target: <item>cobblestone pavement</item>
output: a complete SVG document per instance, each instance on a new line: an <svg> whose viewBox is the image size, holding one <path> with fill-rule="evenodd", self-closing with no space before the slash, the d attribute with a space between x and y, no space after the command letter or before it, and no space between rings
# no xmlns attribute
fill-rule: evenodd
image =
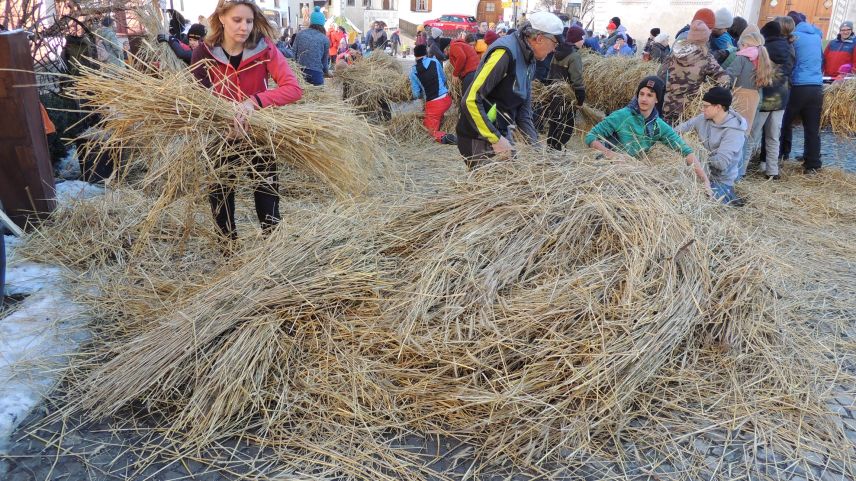
<svg viewBox="0 0 856 481"><path fill-rule="evenodd" d="M12 448L5 460L5 477L0 465L0 478L5 481L64 480L111 481L116 480L177 481L182 480L223 481L284 476L288 479L314 479L279 472L276 466L266 460L266 452L251 444L236 440L220 445L216 452L201 452L196 459L189 457L176 461L167 455L154 455L141 447L159 438L150 421L125 415L106 421L87 425L83 430L74 430L60 421L44 423L49 411L44 403L31 415L14 435ZM756 479L760 474L775 479L794 481L846 481L854 479L844 474L851 471L822 456L808 454L800 464L756 445L754 440L745 435L731 436L725 430L709 432L687 442L697 453L704 455L704 465L699 471L699 480ZM589 460L570 471L559 471L548 479L559 479L591 481L614 477L622 473L629 479L655 481L677 477L682 469L673 461L657 459L653 453L636 453L631 444L624 447L640 461L628 463L621 472L615 464ZM434 438L421 439L410 437L406 444L426 456L426 465L443 470L449 469L464 479L472 464L463 445L441 438L439 446ZM856 406L853 393L842 393L829 405L833 418L856 448ZM505 479L519 481L546 478L504 473L478 479Z"/></svg>

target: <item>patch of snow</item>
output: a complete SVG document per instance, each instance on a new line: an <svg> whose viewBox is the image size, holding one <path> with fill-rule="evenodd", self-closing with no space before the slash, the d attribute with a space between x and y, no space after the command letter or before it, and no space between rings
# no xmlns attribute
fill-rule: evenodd
<svg viewBox="0 0 856 481"><path fill-rule="evenodd" d="M89 336L84 308L74 302L63 289L62 271L59 267L26 261L17 261L13 249L22 241L7 235L5 239L11 246L8 258L6 285L7 294L24 294L28 295L22 302L12 307L5 318L0 319L0 456L7 450L11 434L16 428L55 386L59 379L60 368L68 364L68 358Z"/></svg>
<svg viewBox="0 0 856 481"><path fill-rule="evenodd" d="M8 447L9 437L18 424L24 420L32 409L53 389L58 380L56 368L66 363L68 357L89 335L86 330L82 307L75 304L63 293L49 289L45 289L27 298L13 310L11 314L0 321L0 454Z"/></svg>
<svg viewBox="0 0 856 481"><path fill-rule="evenodd" d="M56 184L56 198L58 204L67 204L75 200L87 199L105 194L104 193L104 187L77 180L71 180L62 182Z"/></svg>
<svg viewBox="0 0 856 481"><path fill-rule="evenodd" d="M6 295L31 295L45 288L55 288L59 286L61 269L57 267L27 261L18 263L10 262L11 265L7 265L6 276Z"/></svg>
<svg viewBox="0 0 856 481"><path fill-rule="evenodd" d="M67 152L67 155L59 161L56 170L57 176L63 179L70 180L75 180L80 178L81 174L80 164L77 155L76 146L72 145Z"/></svg>

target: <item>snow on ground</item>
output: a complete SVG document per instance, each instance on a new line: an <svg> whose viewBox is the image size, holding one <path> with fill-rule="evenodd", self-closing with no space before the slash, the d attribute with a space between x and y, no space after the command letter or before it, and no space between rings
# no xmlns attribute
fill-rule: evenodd
<svg viewBox="0 0 856 481"><path fill-rule="evenodd" d="M6 311L6 316L0 320L0 456L8 447L11 433L55 386L59 379L59 369L67 365L67 359L89 336L84 308L74 303L64 291L61 267L16 259L15 250L22 240L6 235L7 258L6 295L27 296L23 301ZM56 184L58 204L65 204L74 199L91 197L103 194L104 188L78 181L67 181ZM0 475L4 472L0 465Z"/></svg>
<svg viewBox="0 0 856 481"><path fill-rule="evenodd" d="M77 199L87 199L104 194L104 188L100 186L77 180L70 180L62 182L56 184L56 195L58 204L66 204Z"/></svg>

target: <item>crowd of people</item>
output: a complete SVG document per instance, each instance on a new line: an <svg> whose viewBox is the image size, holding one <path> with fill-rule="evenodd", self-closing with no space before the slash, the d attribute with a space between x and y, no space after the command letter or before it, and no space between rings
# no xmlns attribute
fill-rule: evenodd
<svg viewBox="0 0 856 481"><path fill-rule="evenodd" d="M856 55L852 21L841 23L838 36L823 49L822 32L800 12L792 11L757 28L723 8L716 11L702 7L675 36L675 42L658 28L651 29L640 58L661 64L655 77L643 78L636 95L625 108L612 112L586 135L586 144L608 158L638 157L658 141L682 153L711 194L725 203L739 204L733 185L746 175L751 158L758 159L760 172L770 180L780 180L780 164L791 156L794 118L801 118L806 145L801 160L806 175L821 170L820 131L824 80L848 81ZM477 63L472 50L461 47L471 39L460 38L450 50L455 73L465 85L457 131L459 149L471 169L513 150L514 129L533 142L545 126L547 146L561 151L574 125L573 109L555 98L533 108L530 77L547 84L557 81L566 81L575 93L577 107L586 102L579 51L583 48L604 56L636 56L637 44L617 16L609 20L607 36L599 37L575 23L565 27L557 17L536 14L518 30L503 33L515 39L491 45ZM709 154L708 175L679 134L695 130ZM694 99L703 96L702 112L688 112ZM553 48L541 56L543 43L535 40L549 38ZM502 81L492 79L498 70ZM698 114L682 123L688 114Z"/></svg>
<svg viewBox="0 0 856 481"><path fill-rule="evenodd" d="M771 180L779 179L779 164L791 154L792 120L799 115L804 125L805 147L802 163L806 174L821 169L819 130L824 74L845 80L856 57L851 21L841 23L838 37L823 50L820 30L794 11L759 28L723 9L701 8L670 44L670 36L656 28L650 30L640 60L660 63L657 75L641 79L626 107L610 113L586 134L583 142L599 156L621 160L641 156L659 142L681 154L709 195L727 204L740 203L733 186L746 174L748 161L759 151L761 171ZM513 28L482 22L477 33L463 33L451 40L438 29L418 29L414 44L414 62L409 73L413 99L423 100L425 127L436 142L456 145L470 170L513 156L516 142L537 143L543 131L547 147L562 151L573 133L575 111L587 101L581 52L586 49L605 56L637 56L637 44L618 17L611 18L602 39L575 22L567 25L555 14L537 11ZM181 59L194 66L194 76L215 94L236 102L235 135L237 139L253 110L298 101L303 93L285 57L295 58L306 82L321 86L333 68L346 68L369 50L395 54L402 46L400 31L388 35L383 22L375 22L361 43L335 23L325 30L326 16L317 8L307 16L308 27L279 41L254 2L240 0L221 3L206 25L194 24L184 32L179 24L160 40L168 43ZM253 158L256 208L261 225L268 230L279 221L276 171L270 159ZM227 239L235 239L234 192L224 183L211 190L211 207L220 233ZM442 119L453 105L444 63L463 86L455 132L441 131ZM533 105L533 80L547 85L565 82L576 97L571 104L561 95ZM707 169L680 134L695 132L708 153ZM703 96L700 112L687 112L697 96ZM277 86L269 91L265 78L273 77ZM221 163L237 163L237 158L226 157Z"/></svg>

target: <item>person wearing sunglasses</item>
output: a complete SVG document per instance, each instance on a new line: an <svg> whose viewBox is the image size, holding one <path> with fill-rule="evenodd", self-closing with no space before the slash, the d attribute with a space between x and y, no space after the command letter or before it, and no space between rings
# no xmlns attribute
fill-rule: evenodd
<svg viewBox="0 0 856 481"><path fill-rule="evenodd" d="M856 37L853 32L853 21L845 21L840 25L839 32L836 38L830 41L826 46L823 57L823 67L824 75L828 77L833 77L837 76L842 65L856 63Z"/></svg>
<svg viewBox="0 0 856 481"><path fill-rule="evenodd" d="M240 147L251 114L257 109L294 103L302 98L302 91L295 76L281 52L276 48L274 40L276 34L258 6L250 0L221 1L209 19L210 30L204 40L194 52L191 63L195 78L215 95L235 103L235 117L233 127L223 135L234 140L236 151L249 151ZM252 166L256 211L263 230L270 231L280 220L277 169L273 158L250 153L246 162ZM235 223L235 192L232 178L217 180L208 196L219 232L226 241L237 239ZM245 162L239 154L216 157L221 165L239 165ZM276 82L277 88L267 90L268 77Z"/></svg>
<svg viewBox="0 0 856 481"><path fill-rule="evenodd" d="M536 12L516 31L493 42L485 53L473 81L463 94L460 107L461 113L456 129L459 151L464 157L469 169L473 170L494 157L509 157L512 150L511 132L517 128L530 143L538 139L533 120L531 89L536 61L544 59L556 49L565 26L557 15L547 12Z"/></svg>

